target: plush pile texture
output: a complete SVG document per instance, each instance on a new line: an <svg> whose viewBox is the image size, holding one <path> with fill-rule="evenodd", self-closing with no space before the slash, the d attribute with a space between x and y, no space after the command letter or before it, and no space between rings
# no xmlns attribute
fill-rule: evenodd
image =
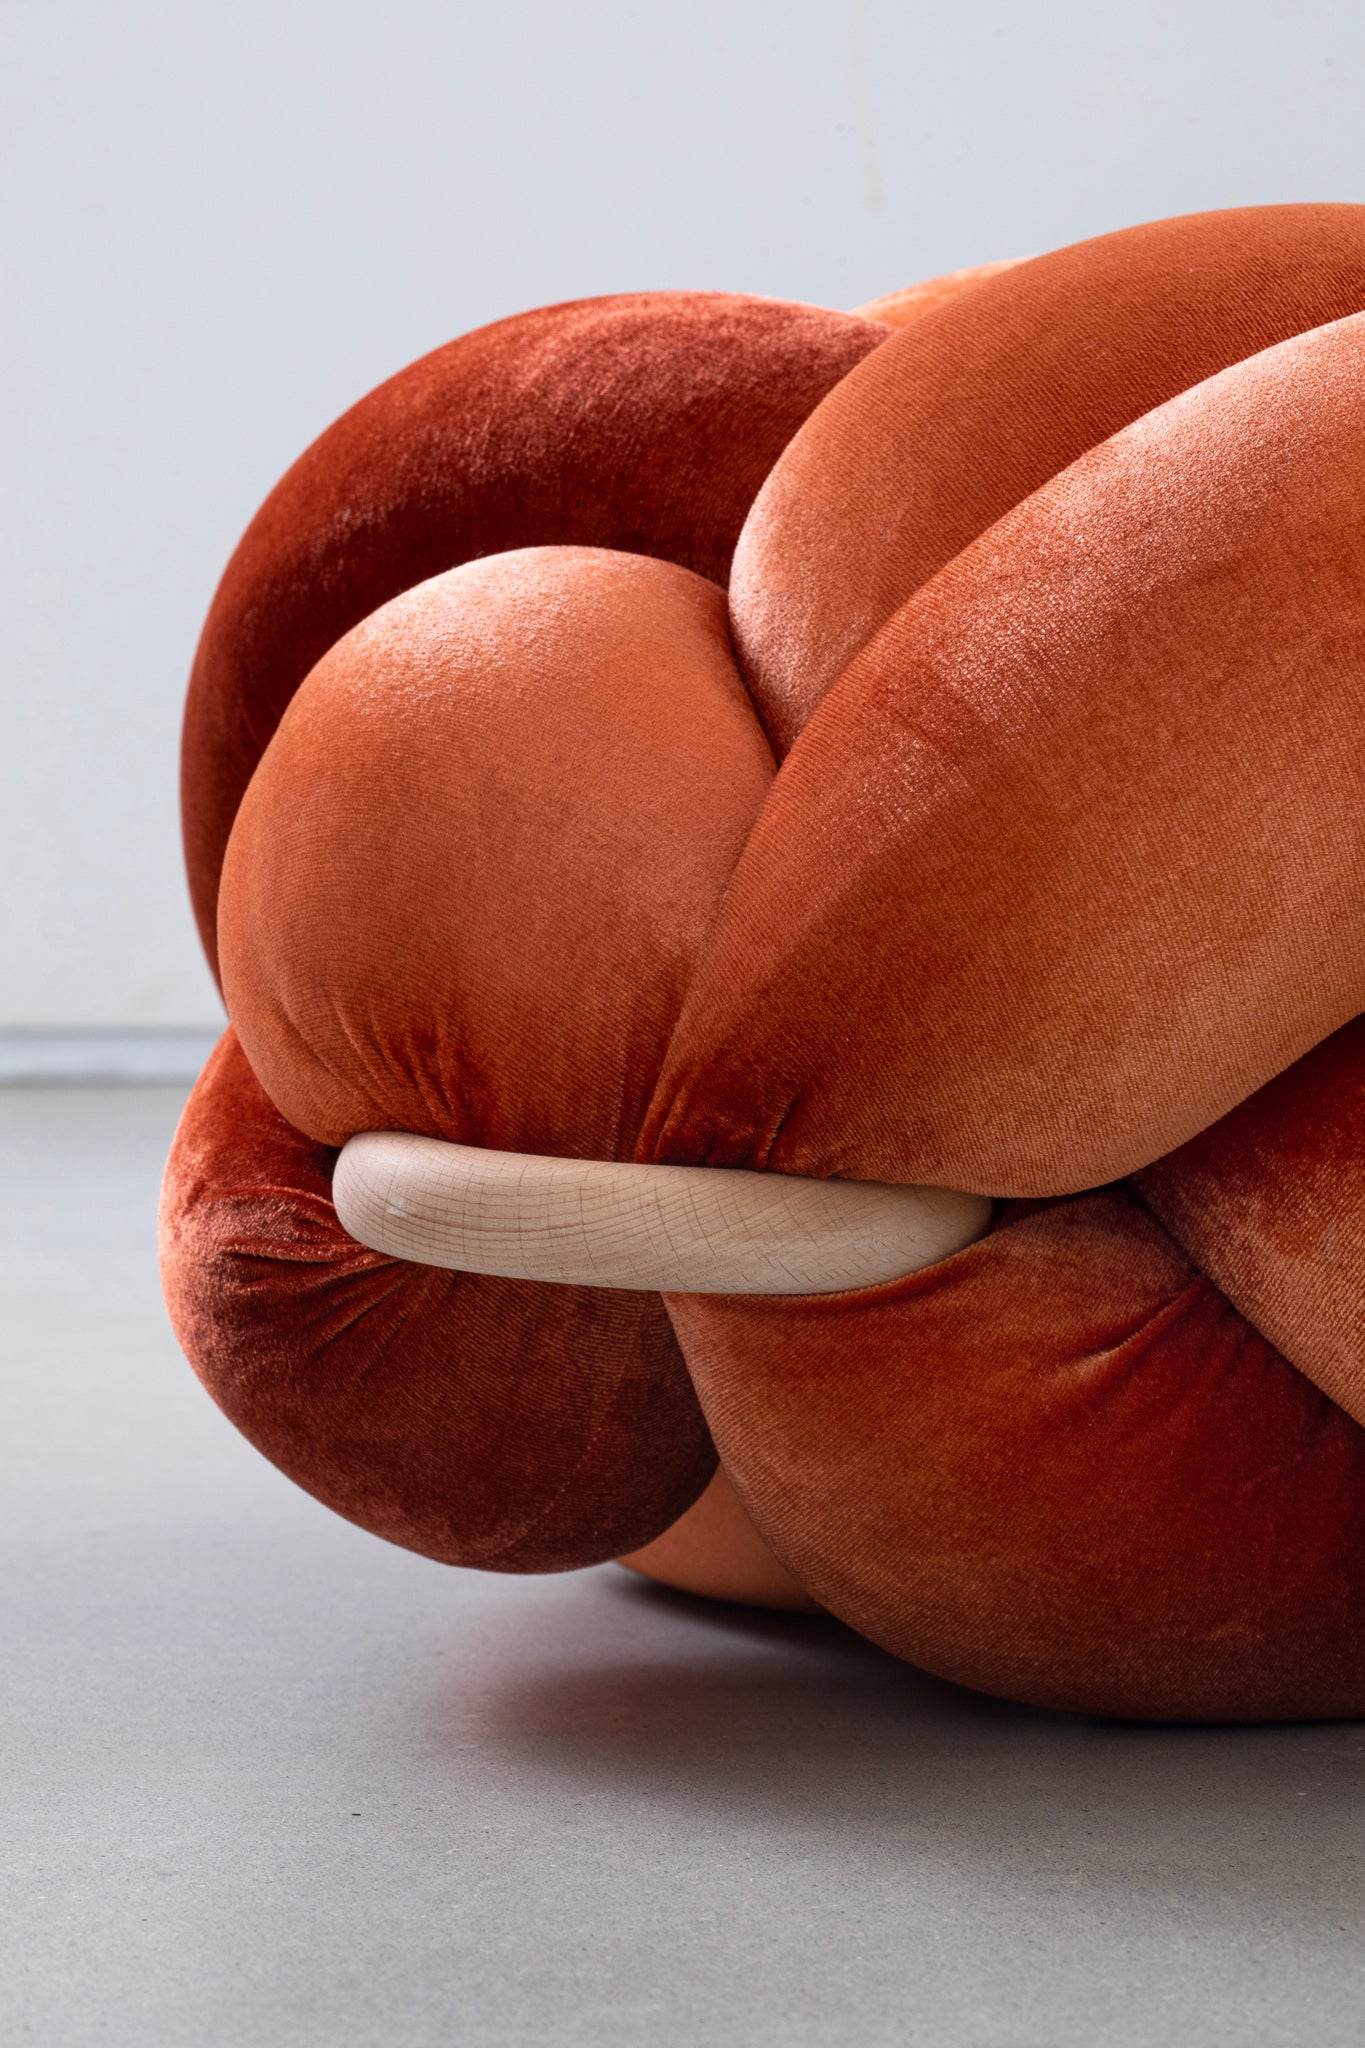
<svg viewBox="0 0 1365 2048"><path fill-rule="evenodd" d="M1169 1720L1365 1714L1365 555L1365 206L1251 208L1160 223L914 287L852 315L720 294L648 294L549 308L474 333L401 372L320 437L265 503L225 573L197 655L184 729L184 823L193 901L233 1022L188 1104L165 1179L162 1270L180 1340L214 1399L265 1455L329 1506L388 1539L449 1562L515 1572L567 1569L640 1549L698 1499L720 1457L756 1527L816 1600L898 1656L970 1685L1047 1706ZM375 1128L516 1151L939 1184L999 1198L991 1233L953 1258L893 1285L825 1298L668 1297L449 1274L367 1252L341 1230L328 1193L336 1147Z"/></svg>

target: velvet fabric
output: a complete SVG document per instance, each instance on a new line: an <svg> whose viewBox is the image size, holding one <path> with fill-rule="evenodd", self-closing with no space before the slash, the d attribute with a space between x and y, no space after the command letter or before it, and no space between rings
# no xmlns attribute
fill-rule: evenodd
<svg viewBox="0 0 1365 2048"><path fill-rule="evenodd" d="M540 1571L626 1551L673 1521L697 1496L715 1468L715 1453L661 1301L652 1295L531 1284L442 1271L386 1259L356 1244L339 1225L329 1195L334 1154L282 1118L229 1030L200 1079L178 1132L163 1199L162 1258L168 1304L182 1344L223 1411L268 1458L331 1508L378 1535L439 1560L497 1570Z"/></svg>
<svg viewBox="0 0 1365 2048"><path fill-rule="evenodd" d="M386 601L443 570L504 550L566 542L657 556L724 584L740 528L771 465L811 410L889 331L878 323L818 308L719 293L652 293L576 302L534 311L477 330L422 358L373 391L320 436L271 492L233 555L205 623L189 686L182 751L182 804L191 895L206 953L217 966L217 881L237 806L288 702L310 669L343 634Z"/></svg>
<svg viewBox="0 0 1365 2048"><path fill-rule="evenodd" d="M971 280L916 319L833 391L777 462L752 509L734 563L731 598L736 639L760 714L780 751L785 751L829 686L907 599L997 519L1101 441L1186 389L1275 343L1365 308L1365 209L1348 204L1251 208L1188 217L1109 235Z"/></svg>
<svg viewBox="0 0 1365 2048"><path fill-rule="evenodd" d="M669 1308L723 1460L772 1546L818 1601L897 1654L961 1682L1047 1706L1156 1718L1203 1719L1359 1714L1365 1705L1365 1432L1269 1346L1123 1189L1003 1216L988 1238L919 1275L863 1293L798 1300L670 1297Z"/></svg>
<svg viewBox="0 0 1365 2048"><path fill-rule="evenodd" d="M907 327L969 286L1012 267L1017 259L1005 260L969 267L919 282L870 302L857 309L861 316L894 328Z"/></svg>
<svg viewBox="0 0 1365 2048"><path fill-rule="evenodd" d="M195 1090L168 1168L162 1223L167 1294L182 1342L215 1398L271 1459L344 1515L434 1557L501 1570L559 1569L640 1548L698 1498L719 1456L763 1537L815 1599L902 1657L1009 1697L1098 1712L1207 1719L1365 1712L1365 582L1365 208L1292 206L1163 223L923 289L882 325L764 302L662 295L527 316L427 358L323 437L249 530L206 627L186 724L187 848L235 1027ZM991 1234L951 1260L885 1288L816 1299L661 1298L446 1274L369 1254L341 1233L327 1194L334 1147L374 1127L536 1152L945 1183L1001 1197Z"/></svg>
<svg viewBox="0 0 1365 2048"><path fill-rule="evenodd" d="M303 1132L335 1147L357 1129L405 1129L473 1145L559 1156L631 1159L660 1066L722 895L773 780L773 761L730 654L723 590L680 566L606 550L551 548L501 554L434 578L382 608L325 655L294 698L241 806L225 862L219 922L226 997L249 1060L273 1100Z"/></svg>
<svg viewBox="0 0 1365 2048"><path fill-rule="evenodd" d="M1136 1170L1196 1134L1359 1010L1365 973L1365 475L1342 451L1365 447L1365 314L1274 346L1143 415L1009 511L896 612L828 692L798 737L735 872L720 921L674 1037L645 1134L659 1157L951 1186L1016 1197L1079 1190Z"/></svg>

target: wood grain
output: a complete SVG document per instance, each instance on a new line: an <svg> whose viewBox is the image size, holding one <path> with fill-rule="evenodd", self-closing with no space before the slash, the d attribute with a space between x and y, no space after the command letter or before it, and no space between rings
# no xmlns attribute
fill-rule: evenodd
<svg viewBox="0 0 1365 2048"><path fill-rule="evenodd" d="M821 1294L875 1285L929 1266L985 1233L992 1207L984 1197L947 1190L711 1168L587 1161L486 1150L403 1133L359 1133L342 1148L335 1171L333 1197L342 1226L362 1244L391 1256L447 1269L542 1281L685 1293Z"/></svg>

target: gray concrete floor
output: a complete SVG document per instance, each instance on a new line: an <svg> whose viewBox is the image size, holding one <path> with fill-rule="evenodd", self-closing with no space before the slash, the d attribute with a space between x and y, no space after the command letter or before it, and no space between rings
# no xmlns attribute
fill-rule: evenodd
<svg viewBox="0 0 1365 2048"><path fill-rule="evenodd" d="M758 1619L649 1592L614 1569L522 1582L452 1572L379 1545L303 1498L233 1435L181 1362L159 1306L152 1237L156 1186L179 1090L0 1090L3 1524L4 2042L161 2048L482 2048L482 2044L840 2044L1076 2048L1365 2042L1365 1727L1352 1725L1217 1731L1108 1725L1014 1710L906 1671L831 1624Z"/></svg>

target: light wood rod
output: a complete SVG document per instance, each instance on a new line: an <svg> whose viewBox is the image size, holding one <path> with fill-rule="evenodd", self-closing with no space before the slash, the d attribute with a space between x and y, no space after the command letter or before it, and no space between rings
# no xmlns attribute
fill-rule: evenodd
<svg viewBox="0 0 1365 2048"><path fill-rule="evenodd" d="M452 1270L541 1281L684 1293L821 1294L875 1285L915 1272L965 1247L986 1232L992 1207L985 1197L942 1189L715 1168L588 1161L487 1150L403 1133L373 1132L356 1135L341 1149L332 1192L342 1226L363 1245L394 1257Z"/></svg>

